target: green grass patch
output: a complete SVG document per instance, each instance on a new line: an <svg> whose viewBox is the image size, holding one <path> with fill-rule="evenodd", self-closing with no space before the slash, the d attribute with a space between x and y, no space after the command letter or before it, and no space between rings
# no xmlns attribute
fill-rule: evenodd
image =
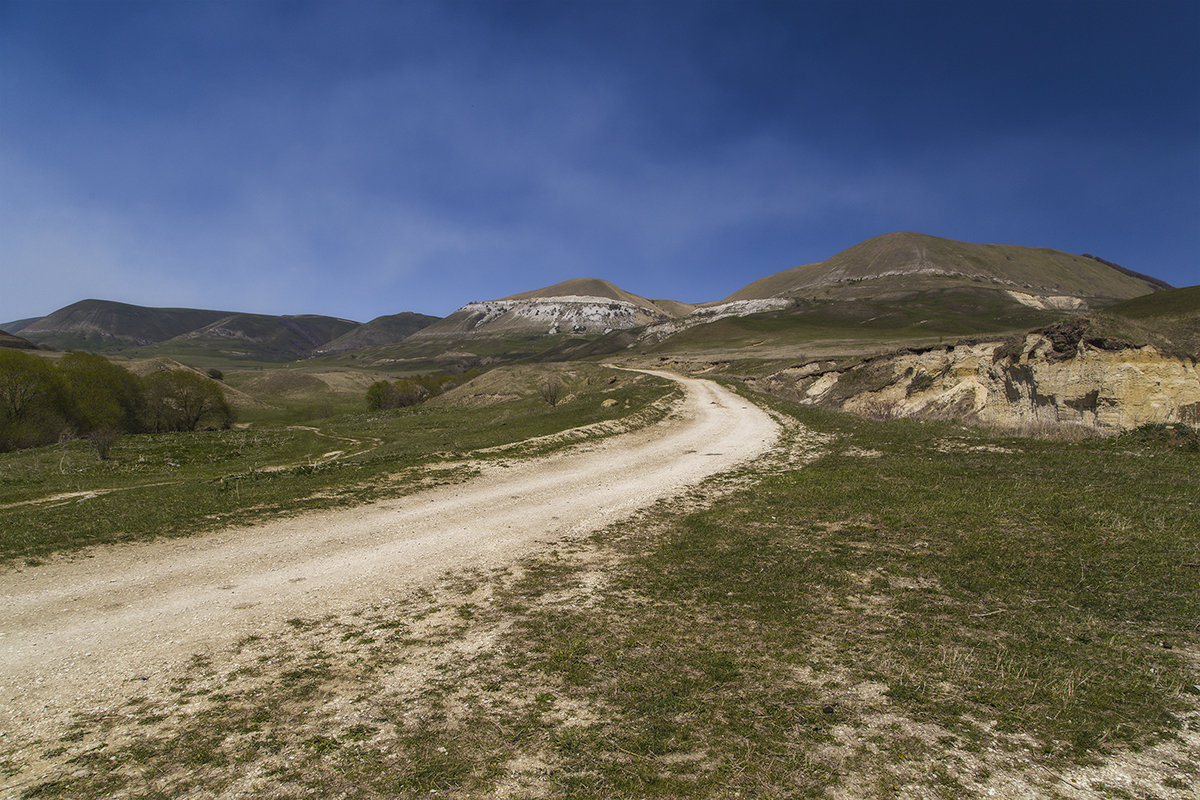
<svg viewBox="0 0 1200 800"><path fill-rule="evenodd" d="M1083 774L1080 785L1115 796L1180 797L1200 776L1180 740L1195 723L1199 677L1187 660L1200 652L1200 542L1200 458L1176 438L1149 429L1111 439L1064 442L1024 439L946 423L866 420L772 400L771 404L823 436L823 455L800 469L768 460L703 508L688 510L675 502L492 576L471 575L368 613L359 621L299 620L275 638L244 640L236 660L259 659L253 675L200 661L191 668L198 713L179 715L150 703L137 713L163 722L138 726L135 739L119 744L98 719L85 722L67 745L90 773L32 789L30 796L100 797L118 790L177 795L204 780L217 791L252 771L264 796L426 797L437 795L569 798L765 798L1059 796L1064 774L1144 748L1179 746L1154 754L1154 772L1123 767L1134 779L1115 788L1100 774Z"/></svg>
<svg viewBox="0 0 1200 800"><path fill-rule="evenodd" d="M971 287L900 289L877 296L799 299L793 307L783 311L728 318L688 328L646 351L655 354L721 353L736 361L753 355L758 347L774 357L795 360L795 348L809 354L845 355L954 341L964 336L1022 331L1062 318L1060 313L1039 311L1018 304L1000 290Z"/></svg>
<svg viewBox="0 0 1200 800"><path fill-rule="evenodd" d="M464 458L478 449L501 446L640 411L676 389L664 380L582 364L570 396L553 408L538 398L534 384L489 405L426 405L388 411L343 413L303 427L261 422L246 430L204 431L194 433L126 436L113 445L110 460L100 461L88 443L79 441L0 455L0 560L35 562L49 554L100 544L183 535L301 511L366 502L410 491L431 481L459 480L465 472L444 469L431 478L421 466ZM566 444L542 443L536 453ZM608 398L618 401L607 407L601 403Z"/></svg>

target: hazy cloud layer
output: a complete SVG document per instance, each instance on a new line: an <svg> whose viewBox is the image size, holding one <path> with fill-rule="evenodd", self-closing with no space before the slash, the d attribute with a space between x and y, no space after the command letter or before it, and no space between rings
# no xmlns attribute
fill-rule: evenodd
<svg viewBox="0 0 1200 800"><path fill-rule="evenodd" d="M1010 3L983 10L971 2L823 3L677 0L529 2L89 2L0 1L0 321L44 313L84 297L277 313L319 312L360 319L406 310L445 314L468 300L502 296L579 276L602 276L642 295L714 300L767 273L826 257L869 236L894 230L1090 251L1181 285L1197 283L1200 237L1200 6L1187 2L1077 2Z"/></svg>

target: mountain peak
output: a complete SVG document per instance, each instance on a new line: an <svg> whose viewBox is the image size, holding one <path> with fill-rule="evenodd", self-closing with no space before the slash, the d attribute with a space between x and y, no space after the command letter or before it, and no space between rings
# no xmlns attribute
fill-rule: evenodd
<svg viewBox="0 0 1200 800"><path fill-rule="evenodd" d="M606 280L595 278L575 278L550 286L513 295L500 299L513 301L524 300L571 297L579 297L600 298L628 302L647 308L654 308L653 304L647 299L624 290Z"/></svg>
<svg viewBox="0 0 1200 800"><path fill-rule="evenodd" d="M973 283L1035 296L1069 297L1100 305L1162 289L1163 283L1092 257L1072 254L1046 247L969 243L913 232L896 232L873 237L842 251L821 262L796 267L759 279L730 296L726 301L791 297L817 297L835 288L887 279L892 283L955 284Z"/></svg>

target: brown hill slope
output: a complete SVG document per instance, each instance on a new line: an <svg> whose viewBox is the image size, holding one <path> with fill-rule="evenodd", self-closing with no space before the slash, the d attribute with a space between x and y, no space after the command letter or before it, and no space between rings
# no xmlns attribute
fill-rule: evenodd
<svg viewBox="0 0 1200 800"><path fill-rule="evenodd" d="M868 239L821 262L796 267L756 280L723 301L777 298L815 298L844 294L859 296L874 289L869 283L884 280L889 287L918 282L925 288L967 284L988 286L1038 298L1076 298L1087 306L1104 305L1168 288L1163 282L1111 265L1093 257L1071 254L1049 248L969 243L914 233L892 233ZM1068 300L1058 301L1065 307L1073 304Z"/></svg>

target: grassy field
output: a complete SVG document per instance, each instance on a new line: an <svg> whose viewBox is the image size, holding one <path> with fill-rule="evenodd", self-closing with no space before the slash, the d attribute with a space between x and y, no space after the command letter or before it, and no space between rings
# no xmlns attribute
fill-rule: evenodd
<svg viewBox="0 0 1200 800"><path fill-rule="evenodd" d="M183 535L298 511L366 502L428 485L427 464L453 464L476 451L635 413L675 390L666 380L589 365L524 370L515 380L503 368L487 379L506 393L495 403L455 403L450 396L407 409L380 412L348 411L365 407L361 394L264 395L274 404L242 415L253 420L249 428L124 437L113 446L110 460L101 461L86 440L0 455L0 561L33 564L48 555L97 544ZM564 385L563 401L553 408L537 395L539 375L558 373ZM468 474L465 468L438 470L439 480L457 480ZM308 386L300 375L288 376L287 387ZM615 399L616 405L602 406L604 399Z"/></svg>
<svg viewBox="0 0 1200 800"><path fill-rule="evenodd" d="M223 659L199 659L165 691L149 689L127 708L88 714L48 752L68 765L63 777L27 787L25 797L174 797L196 789L268 797L892 798L1037 797L1183 798L1200 778L1200 493L1200 440L1188 430L1149 430L1077 443L1029 439L944 423L864 420L771 401L788 422L791 445L744 471L698 489L691 502L673 502L494 575L449 575L439 587L349 617L296 619L278 639L246 639Z"/></svg>

